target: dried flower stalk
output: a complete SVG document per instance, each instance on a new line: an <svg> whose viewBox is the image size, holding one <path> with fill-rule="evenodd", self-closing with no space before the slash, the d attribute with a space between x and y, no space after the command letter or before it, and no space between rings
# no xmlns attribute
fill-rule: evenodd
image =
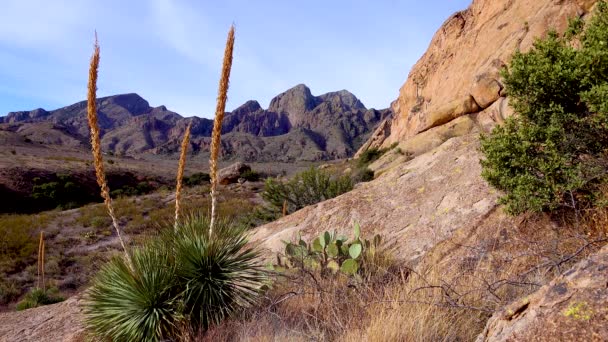
<svg viewBox="0 0 608 342"><path fill-rule="evenodd" d="M94 160L97 182L101 189L101 195L104 200L105 205L112 220L112 223L124 252L126 260L130 268L133 268L131 259L124 241L122 237L109 192L109 188L107 184L103 162L100 141L100 130L98 124L96 101L96 95L99 63L100 57L100 49L97 38L97 34L95 34L95 39L94 52L91 58L90 64L87 97L87 114L89 126L90 127L92 152Z"/></svg>
<svg viewBox="0 0 608 342"><path fill-rule="evenodd" d="M225 49L221 76L219 86L216 110L212 135L210 159L211 194L211 218L209 234L212 235L217 215L217 198L218 194L217 189L218 177L218 159L219 155L222 123L224 117L228 91L230 74L232 64L234 43L234 26L231 26L229 31Z"/></svg>
<svg viewBox="0 0 608 342"><path fill-rule="evenodd" d="M40 234L39 242L38 259L38 272L37 287L40 288L43 286L44 282L44 255L43 257L44 251L44 240L43 231L41 231Z"/></svg>
<svg viewBox="0 0 608 342"><path fill-rule="evenodd" d="M176 183L175 206L175 218L174 227L175 231L177 231L180 209L181 198L181 194L183 179L184 172L186 161L188 145L190 137L191 123L189 123L186 129L181 145L181 150L178 167L177 178Z"/></svg>

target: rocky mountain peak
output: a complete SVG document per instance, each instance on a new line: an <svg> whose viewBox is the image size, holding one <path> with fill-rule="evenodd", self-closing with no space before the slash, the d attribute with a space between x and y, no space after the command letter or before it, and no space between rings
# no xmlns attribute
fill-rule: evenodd
<svg viewBox="0 0 608 342"><path fill-rule="evenodd" d="M239 107L232 111L232 114L240 117L249 114L262 110L262 108L258 102L254 100L249 100Z"/></svg>
<svg viewBox="0 0 608 342"><path fill-rule="evenodd" d="M271 112L279 113L287 113L292 122L298 122L299 117L306 112L312 110L319 102L317 98L313 96L309 88L305 84L300 84L277 96L271 100L268 110Z"/></svg>
<svg viewBox="0 0 608 342"><path fill-rule="evenodd" d="M113 105L121 107L127 110L131 114L135 116L143 114L149 112L151 108L148 102L136 93L130 93L126 94L123 94L106 97L98 99L100 107L109 106Z"/></svg>
<svg viewBox="0 0 608 342"><path fill-rule="evenodd" d="M363 104L355 95L350 92L346 90L340 90L342 91L332 92L319 96L320 99L325 102L329 102L332 106L336 107L347 108L350 110L366 110L366 108Z"/></svg>

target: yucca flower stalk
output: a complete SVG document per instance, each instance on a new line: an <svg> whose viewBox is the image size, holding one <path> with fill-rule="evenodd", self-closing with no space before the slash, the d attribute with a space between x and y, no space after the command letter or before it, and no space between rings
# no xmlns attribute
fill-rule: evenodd
<svg viewBox="0 0 608 342"><path fill-rule="evenodd" d="M222 70L220 79L215 117L214 122L210 152L210 167L211 189L211 219L209 229L211 237L214 226L217 219L217 200L218 194L217 190L218 178L218 160L220 147L222 123L224 118L230 74L232 64L234 43L234 26L231 26L229 31L224 54Z"/></svg>
<svg viewBox="0 0 608 342"><path fill-rule="evenodd" d="M128 265L132 268L132 261L122 236L114 210L108 187L103 162L100 141L100 130L98 124L96 101L96 96L98 73L100 54L100 49L97 37L97 33L95 33L95 37L94 52L91 58L90 64L87 97L87 114L91 137L91 147L93 156L97 182L101 189L101 195L104 200L104 203L111 218L113 226L117 233L118 238L123 249L125 256Z"/></svg>
<svg viewBox="0 0 608 342"><path fill-rule="evenodd" d="M175 206L175 216L174 229L177 230L179 218L181 197L181 193L183 182L183 178L186 161L188 145L190 137L191 123L189 123L186 129L181 145L181 149L179 161L178 168L176 183Z"/></svg>
<svg viewBox="0 0 608 342"><path fill-rule="evenodd" d="M44 289L45 287L44 263L45 245L44 238L44 234L42 230L40 233L39 243L38 258L38 282L37 287L40 288Z"/></svg>

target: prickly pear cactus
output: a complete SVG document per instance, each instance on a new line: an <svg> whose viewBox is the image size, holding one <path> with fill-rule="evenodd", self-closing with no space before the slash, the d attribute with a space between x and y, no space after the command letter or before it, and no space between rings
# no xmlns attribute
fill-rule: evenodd
<svg viewBox="0 0 608 342"><path fill-rule="evenodd" d="M348 237L342 235L338 236L336 231L331 232L327 231L321 233L309 243L302 239L301 233L298 233L295 242L288 242L284 241L285 245L284 257L277 256L277 264L271 265L271 269L280 272L290 269L303 269L315 271L320 271L322 275L331 275L339 273L349 276L354 276L358 277L367 259L374 258L380 246L382 239L380 235L376 235L372 240L363 239L361 236L361 229L358 223L353 226L353 234L350 241Z"/></svg>

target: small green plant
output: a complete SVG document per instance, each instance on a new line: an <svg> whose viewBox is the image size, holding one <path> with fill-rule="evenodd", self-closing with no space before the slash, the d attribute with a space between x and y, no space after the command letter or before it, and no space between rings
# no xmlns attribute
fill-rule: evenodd
<svg viewBox="0 0 608 342"><path fill-rule="evenodd" d="M285 201L287 202L287 214L292 213L300 209L338 196L353 189L353 183L349 176L332 177L332 175L322 170L311 168L308 170L297 174L290 180L286 182L271 178L266 179L265 188L261 195L262 197L270 206L269 210L273 213L275 217L279 217L283 209Z"/></svg>
<svg viewBox="0 0 608 342"><path fill-rule="evenodd" d="M207 173L198 172L200 173L195 173L190 176L186 177L184 177L184 183L185 185L190 187L198 185L207 184L210 182L210 175Z"/></svg>
<svg viewBox="0 0 608 342"><path fill-rule="evenodd" d="M378 255L382 240L380 235L376 235L371 241L360 237L360 226L355 223L352 240L345 236L338 236L336 232L323 232L310 243L305 242L299 234L295 242L285 242L285 251L283 256L277 255L277 263L272 266L275 271L282 271L289 269L307 269L320 271L322 275L341 273L350 276L360 276L370 272L371 263Z"/></svg>
<svg viewBox="0 0 608 342"><path fill-rule="evenodd" d="M253 170L246 170L239 176L242 178L248 181L253 182L259 181L261 177L261 175L257 172Z"/></svg>
<svg viewBox="0 0 608 342"><path fill-rule="evenodd" d="M365 168L358 168L353 172L352 177L353 181L356 183L364 182L368 182L374 180L375 174L375 172L367 167L363 167Z"/></svg>
<svg viewBox="0 0 608 342"><path fill-rule="evenodd" d="M357 163L358 161L359 166L366 166L370 164L380 158L383 154L387 152L387 149L370 148L362 153L358 159Z"/></svg>
<svg viewBox="0 0 608 342"><path fill-rule="evenodd" d="M7 304L18 298L21 293L21 291L17 285L14 281L5 280L6 276L0 276L0 304Z"/></svg>
<svg viewBox="0 0 608 342"><path fill-rule="evenodd" d="M26 294L23 300L22 300L17 304L16 309L19 311L40 306L57 303L62 301L65 299L58 294L58 290L55 288L47 289L47 290L40 288L36 287Z"/></svg>

